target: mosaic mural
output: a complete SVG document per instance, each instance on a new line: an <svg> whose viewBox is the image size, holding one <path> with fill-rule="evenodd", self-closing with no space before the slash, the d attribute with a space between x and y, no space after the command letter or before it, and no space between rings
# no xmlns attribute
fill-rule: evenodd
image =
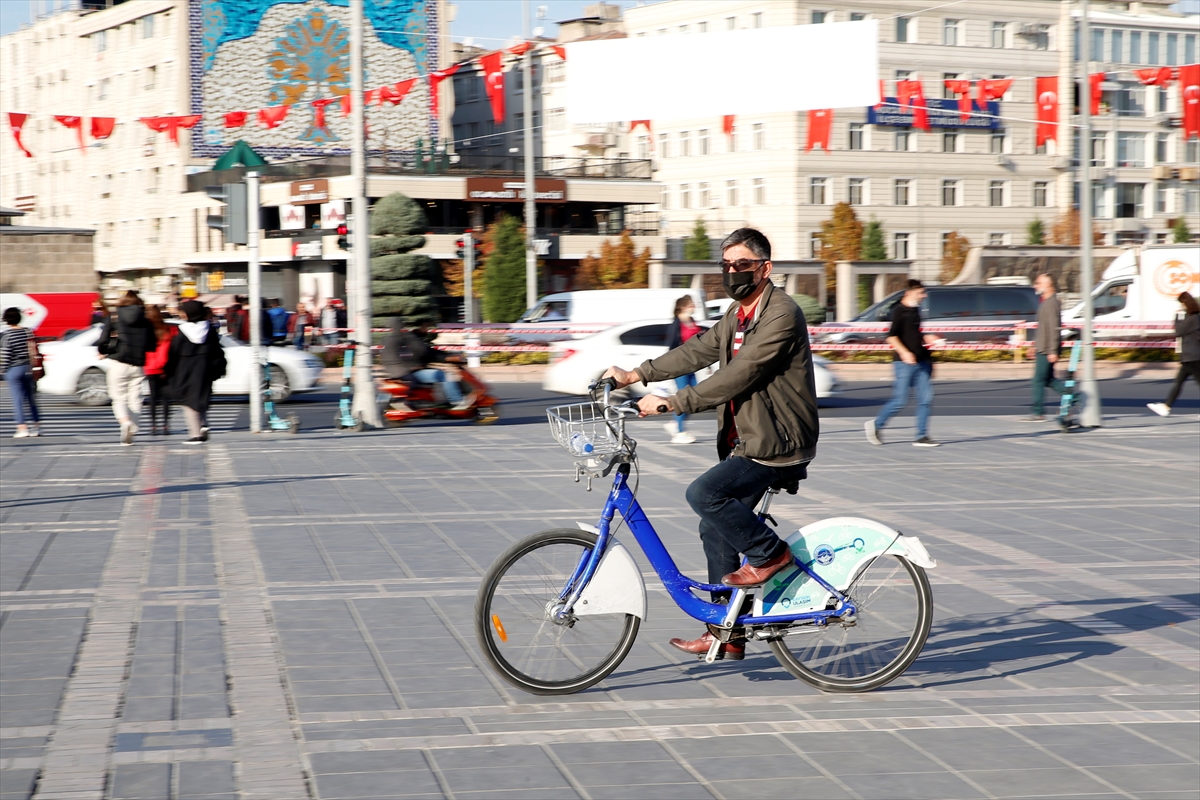
<svg viewBox="0 0 1200 800"><path fill-rule="evenodd" d="M217 156L241 138L265 156L273 158L347 153L350 124L337 104L326 106L323 121L311 104L312 100L342 97L350 92L350 30L348 0L190 0L189 19L191 37L192 113L203 114L203 127L192 140L196 156ZM373 88L426 74L437 66L437 0L365 0L365 87ZM430 118L427 85L419 81L399 106L371 106L368 117L369 149L376 151L410 151L419 139L436 137L436 121ZM242 128L225 130L224 113L283 105L291 106L285 121L269 130L251 120Z"/></svg>

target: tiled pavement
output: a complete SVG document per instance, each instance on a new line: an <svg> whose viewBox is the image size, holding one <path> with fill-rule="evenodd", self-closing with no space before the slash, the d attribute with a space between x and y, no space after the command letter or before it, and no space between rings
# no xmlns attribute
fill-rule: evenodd
<svg viewBox="0 0 1200 800"><path fill-rule="evenodd" d="M1066 436L994 416L934 420L945 447L867 446L857 419L828 419L812 478L772 510L787 528L841 513L875 517L922 537L940 565L932 573L938 615L925 653L903 678L866 696L826 696L789 677L761 644L743 662L705 666L663 646L668 636L700 632L658 591L650 591L650 616L625 664L594 690L561 699L522 695L484 670L471 633L471 605L480 574L507 543L535 530L593 520L602 497L570 482L570 462L540 426L422 427L361 435L219 436L203 450L153 443L130 448L37 440L3 444L0 545L0 798L594 798L749 798L1200 797L1200 431L1194 418L1114 417L1103 430ZM667 446L658 424L643 427L641 499L683 569L703 573L684 487L713 459L711 442L684 448Z"/></svg>

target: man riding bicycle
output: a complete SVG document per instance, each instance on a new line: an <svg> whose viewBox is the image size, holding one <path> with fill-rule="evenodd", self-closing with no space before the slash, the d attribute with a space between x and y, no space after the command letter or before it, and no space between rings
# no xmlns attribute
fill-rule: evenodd
<svg viewBox="0 0 1200 800"><path fill-rule="evenodd" d="M693 414L714 407L718 409L718 454L721 461L690 485L685 496L700 519L699 531L708 564L708 582L738 588L757 587L794 562L788 546L753 511L768 488L805 478L807 465L815 456L819 425L811 354L805 318L794 300L771 284L771 246L765 235L754 229L740 228L723 240L721 266L725 290L736 302L712 328L662 356L628 371L613 365L605 374L621 387L640 381L645 384L692 373L719 360L720 368L711 377L668 398L648 394L638 404L641 416L669 413ZM713 639L708 631L697 640L670 639L671 646L704 657ZM716 658L744 659L745 640L723 643Z"/></svg>

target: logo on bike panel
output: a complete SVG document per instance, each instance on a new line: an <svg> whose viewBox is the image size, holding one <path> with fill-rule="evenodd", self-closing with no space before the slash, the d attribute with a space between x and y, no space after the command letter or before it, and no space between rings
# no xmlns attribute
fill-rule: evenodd
<svg viewBox="0 0 1200 800"><path fill-rule="evenodd" d="M829 544L821 544L814 550L814 558L820 565L825 566L829 565L834 561L836 556L835 551Z"/></svg>

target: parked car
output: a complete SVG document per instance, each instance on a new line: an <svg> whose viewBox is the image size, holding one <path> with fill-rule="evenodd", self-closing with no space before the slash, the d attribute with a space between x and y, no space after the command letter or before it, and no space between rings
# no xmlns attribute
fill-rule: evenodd
<svg viewBox="0 0 1200 800"><path fill-rule="evenodd" d="M106 405L109 401L105 374L112 362L99 356L96 346L103 325L96 324L58 341L44 343L39 346L45 360L46 374L38 383L38 391L49 395L74 396L80 404L91 406ZM314 390L324 365L321 360L305 352L283 347L267 347L266 351L271 365L270 382L272 391L278 401L284 401L294 393ZM213 384L214 395L248 395L252 379L259 374L257 369L252 369L249 346L224 334L221 339L227 362L226 375Z"/></svg>
<svg viewBox="0 0 1200 800"><path fill-rule="evenodd" d="M667 352L666 342L667 322L641 321L621 324L582 339L551 343L550 365L544 373L543 388L548 391L573 395L585 395L590 382L600 377L607 368L614 365L630 368L647 359L655 358ZM826 359L814 354L814 374L818 398L828 398L838 394L838 385ZM660 388L673 395L676 389L674 381L663 381L644 386L638 382L629 387L631 394L642 395ZM718 368L715 363L697 373L698 380L703 380ZM715 319L697 322L704 328L715 324Z"/></svg>
<svg viewBox="0 0 1200 800"><path fill-rule="evenodd" d="M960 286L931 286L926 288L926 297L920 306L923 324L962 325L1004 325L1020 321L1031 322L1037 319L1038 297L1031 286L964 285ZM875 326L878 330L822 333L817 339L817 343L882 343L886 338L893 308L903 295L903 291L898 291L866 309L848 323L826 322L823 327L848 327ZM1011 331L967 332L939 334L949 341L979 341L1008 342Z"/></svg>

